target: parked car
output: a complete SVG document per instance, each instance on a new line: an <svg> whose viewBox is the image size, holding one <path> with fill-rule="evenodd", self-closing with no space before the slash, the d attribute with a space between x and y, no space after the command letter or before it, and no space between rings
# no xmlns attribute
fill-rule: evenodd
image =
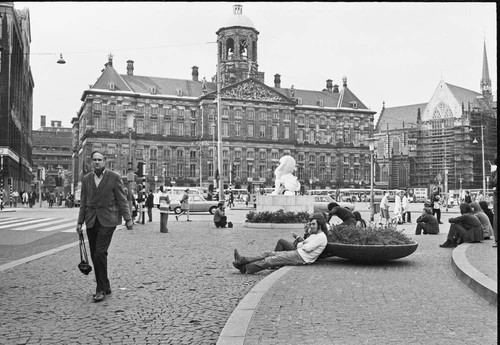
<svg viewBox="0 0 500 345"><path fill-rule="evenodd" d="M206 200L203 196L194 194L190 194L189 197L189 208L190 212L208 212L213 215L215 211L218 206L218 201L210 201ZM181 205L180 201L183 195L176 195L174 194L170 196L171 201L170 205L170 209L176 214L181 214Z"/></svg>
<svg viewBox="0 0 500 345"><path fill-rule="evenodd" d="M355 203L345 202L338 202L329 196L325 195L317 195L315 196L314 197L315 201L314 202L314 212L328 212L328 204L332 202L336 202L339 206L349 209L350 211L354 211L355 207Z"/></svg>

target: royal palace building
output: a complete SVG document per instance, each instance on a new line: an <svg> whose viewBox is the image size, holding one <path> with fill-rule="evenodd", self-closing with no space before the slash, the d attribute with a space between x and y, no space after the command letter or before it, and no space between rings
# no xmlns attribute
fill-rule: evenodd
<svg viewBox="0 0 500 345"><path fill-rule="evenodd" d="M273 185L274 171L283 155L291 154L297 161L297 177L305 188L329 188L366 186L370 184L370 153L366 139L372 136L374 111L369 110L348 86L347 78L343 77L340 86L328 79L324 88L309 90L282 87L279 73L274 76L274 86L264 84L264 72L259 70L258 57L258 41L259 33L249 18L243 15L241 5L235 5L228 21L216 32L217 42L218 75L209 80L199 80L199 68L193 65L190 79L174 79L166 77L147 77L134 74L134 60L127 61L126 74L120 74L115 68L111 54L96 83L83 92L81 107L73 121L73 145L75 173L79 181L91 167L90 155L93 150L103 150L107 156L108 167L118 172L126 179L130 159L134 170L139 162L145 162L147 189L159 184L200 185L207 187L220 177L226 185L232 184L237 188L252 188ZM217 141L220 132L222 139L222 155L218 158ZM127 124L127 114L133 114L133 123ZM217 100L219 95L221 100L219 114ZM223 171L218 172L219 158ZM216 91L219 81L220 93Z"/></svg>

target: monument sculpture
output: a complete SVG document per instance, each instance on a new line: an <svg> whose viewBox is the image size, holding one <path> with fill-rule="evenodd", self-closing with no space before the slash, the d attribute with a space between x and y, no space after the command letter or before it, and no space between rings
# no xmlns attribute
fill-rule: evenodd
<svg viewBox="0 0 500 345"><path fill-rule="evenodd" d="M280 163L274 172L275 176L275 190L270 194L275 195L295 195L300 189L300 183L297 179L293 174L296 165L296 161L291 155L286 155L281 157L279 161Z"/></svg>

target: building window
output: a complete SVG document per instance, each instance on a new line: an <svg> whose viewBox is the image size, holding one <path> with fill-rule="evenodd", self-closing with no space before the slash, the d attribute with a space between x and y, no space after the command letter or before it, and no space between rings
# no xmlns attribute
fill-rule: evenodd
<svg viewBox="0 0 500 345"><path fill-rule="evenodd" d="M284 139L289 139L290 137L290 128L288 126L284 126L283 129Z"/></svg>
<svg viewBox="0 0 500 345"><path fill-rule="evenodd" d="M178 116L176 116L180 119L184 119L184 108L179 108L178 111Z"/></svg>
<svg viewBox="0 0 500 345"><path fill-rule="evenodd" d="M235 158L237 159L241 159L241 151L237 150L235 151L234 152Z"/></svg>
<svg viewBox="0 0 500 345"><path fill-rule="evenodd" d="M343 159L343 163L345 164L349 164L349 157L348 156L344 156Z"/></svg>
<svg viewBox="0 0 500 345"><path fill-rule="evenodd" d="M262 120L267 120L267 112L264 110L263 110L259 112L259 119Z"/></svg>
<svg viewBox="0 0 500 345"><path fill-rule="evenodd" d="M253 165L251 164L247 164L247 177L252 178L253 176Z"/></svg>
<svg viewBox="0 0 500 345"><path fill-rule="evenodd" d="M250 137L254 137L254 128L253 124L248 124L247 127L247 136Z"/></svg>
<svg viewBox="0 0 500 345"><path fill-rule="evenodd" d="M314 130L310 130L309 132L309 136L308 140L310 143L314 143L315 141L315 132Z"/></svg>
<svg viewBox="0 0 500 345"><path fill-rule="evenodd" d="M254 159L254 151L247 151L247 158Z"/></svg>
<svg viewBox="0 0 500 345"><path fill-rule="evenodd" d="M208 175L210 176L214 176L214 167L213 163L209 162L208 162L207 166L208 170Z"/></svg>
<svg viewBox="0 0 500 345"><path fill-rule="evenodd" d="M192 177L196 177L196 165L194 164L190 164L189 172L189 176Z"/></svg>
<svg viewBox="0 0 500 345"><path fill-rule="evenodd" d="M344 181L348 181L349 179L349 168L344 168L343 171L343 179Z"/></svg>
<svg viewBox="0 0 500 345"><path fill-rule="evenodd" d="M278 127L276 126L272 126L272 138L273 140L277 140L278 138Z"/></svg>
<svg viewBox="0 0 500 345"><path fill-rule="evenodd" d="M153 162L154 163L150 163L150 167L149 174L151 176L157 176L157 163Z"/></svg>
<svg viewBox="0 0 500 345"><path fill-rule="evenodd" d="M309 162L311 163L315 163L316 159L315 155L314 154L310 154L309 157Z"/></svg>
<svg viewBox="0 0 500 345"><path fill-rule="evenodd" d="M264 165L260 165L259 168L259 178L265 178L266 176L266 166Z"/></svg>
<svg viewBox="0 0 500 345"><path fill-rule="evenodd" d="M182 159L184 155L183 152L184 154L183 150L177 150L177 157L178 159Z"/></svg>
<svg viewBox="0 0 500 345"><path fill-rule="evenodd" d="M196 135L196 123L191 123L190 132L191 137L195 137Z"/></svg>
<svg viewBox="0 0 500 345"><path fill-rule="evenodd" d="M164 114L167 116L171 116L171 108L169 107L165 108L164 109Z"/></svg>
<svg viewBox="0 0 500 345"><path fill-rule="evenodd" d="M301 128L299 131L298 129L297 136L297 140L300 141L304 141L304 132Z"/></svg>
<svg viewBox="0 0 500 345"><path fill-rule="evenodd" d="M235 136L240 136L241 134L241 123L237 122L236 124L235 122Z"/></svg>
<svg viewBox="0 0 500 345"><path fill-rule="evenodd" d="M272 154L272 158L273 160L277 160L279 159L278 154L279 156L279 152L275 151L273 151Z"/></svg>
<svg viewBox="0 0 500 345"><path fill-rule="evenodd" d="M227 136L225 137L229 136L229 123L227 122L223 122L222 125L222 136Z"/></svg>
<svg viewBox="0 0 500 345"><path fill-rule="evenodd" d="M165 149L164 153L164 157L167 159L170 159L171 155L171 153L170 149Z"/></svg>
<svg viewBox="0 0 500 345"><path fill-rule="evenodd" d="M273 112L273 119L275 120L279 120L279 114L276 110L276 112Z"/></svg>
<svg viewBox="0 0 500 345"><path fill-rule="evenodd" d="M100 103L93 103L93 110L96 111L101 111L102 109L102 104Z"/></svg>
<svg viewBox="0 0 500 345"><path fill-rule="evenodd" d="M177 164L177 176L179 177L183 177L184 175L184 165L182 164Z"/></svg>
<svg viewBox="0 0 500 345"><path fill-rule="evenodd" d="M151 114L153 115L157 115L158 113L158 107L154 106L156 107L151 107Z"/></svg>
<svg viewBox="0 0 500 345"><path fill-rule="evenodd" d="M151 148L150 151L150 159L153 160L157 160L157 148Z"/></svg>
<svg viewBox="0 0 500 345"><path fill-rule="evenodd" d="M165 122L164 125L164 135L166 136L171 135L171 123L169 122Z"/></svg>
<svg viewBox="0 0 500 345"><path fill-rule="evenodd" d="M285 111L284 114L284 120L288 121L291 120L291 115L290 111Z"/></svg>
<svg viewBox="0 0 500 345"><path fill-rule="evenodd" d="M115 132L116 130L116 119L114 118L108 118L109 131L111 132Z"/></svg>
<svg viewBox="0 0 500 345"><path fill-rule="evenodd" d="M236 110L235 111L235 117L240 118L241 118L241 111L242 110L238 109Z"/></svg>
<svg viewBox="0 0 500 345"><path fill-rule="evenodd" d="M191 159L195 159L196 157L196 151L192 150L194 151L190 151L190 157Z"/></svg>
<svg viewBox="0 0 500 345"><path fill-rule="evenodd" d="M266 151L261 151L260 150L259 155L260 160L266 160Z"/></svg>
<svg viewBox="0 0 500 345"><path fill-rule="evenodd" d="M354 168L354 180L360 180L360 173L359 168Z"/></svg>
<svg viewBox="0 0 500 345"><path fill-rule="evenodd" d="M150 124L150 128L151 134L156 135L157 133L157 121L151 121Z"/></svg>
<svg viewBox="0 0 500 345"><path fill-rule="evenodd" d="M259 137L264 138L265 136L265 132L266 126L264 125L260 125L259 128Z"/></svg>
<svg viewBox="0 0 500 345"><path fill-rule="evenodd" d="M255 114L253 109L249 109L248 111L247 109L247 118L250 120L254 120L254 118Z"/></svg>
<svg viewBox="0 0 500 345"><path fill-rule="evenodd" d="M178 122L177 129L177 135L182 136L184 135L184 123L180 122L179 124Z"/></svg>

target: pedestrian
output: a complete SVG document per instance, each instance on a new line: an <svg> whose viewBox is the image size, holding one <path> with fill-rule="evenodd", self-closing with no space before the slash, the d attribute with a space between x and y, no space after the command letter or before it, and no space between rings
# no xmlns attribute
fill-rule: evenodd
<svg viewBox="0 0 500 345"><path fill-rule="evenodd" d="M495 240L495 244L494 242L493 247L497 247L498 237L497 239L497 234L498 228L497 230L498 211L497 186L497 169L492 172L491 175L491 182L490 184L493 188L493 209L494 211L493 224L492 223ZM494 161L494 165L498 168L498 157L496 157Z"/></svg>
<svg viewBox="0 0 500 345"><path fill-rule="evenodd" d="M403 223L402 214L403 210L402 209L402 202L401 195L397 193L395 195L395 201L394 212L395 216L397 219L398 224L402 224Z"/></svg>
<svg viewBox="0 0 500 345"><path fill-rule="evenodd" d="M322 213L314 213L309 220L306 226L306 231L309 235L305 240L297 242L297 246L295 250L275 251L268 251L254 257L246 256L241 256L235 248L233 266L242 273L252 274L268 268L295 265L302 265L314 263L326 247L327 243L327 237L325 233L326 229L326 220Z"/></svg>
<svg viewBox="0 0 500 345"><path fill-rule="evenodd" d="M37 192L36 194L35 190L31 190L28 197L29 207L31 208L35 205L37 198Z"/></svg>
<svg viewBox="0 0 500 345"><path fill-rule="evenodd" d="M168 233L169 231L167 227L168 221L168 217L170 209L170 199L167 193L165 192L164 191L164 187L160 186L159 206L158 206L160 210L160 232L164 233Z"/></svg>
<svg viewBox="0 0 500 345"><path fill-rule="evenodd" d="M429 207L423 207L423 211L421 216L417 218L416 223L417 221L417 226L415 231L415 235L420 235L423 230L423 234L439 234L439 224L435 216L432 215L432 209Z"/></svg>
<svg viewBox="0 0 500 345"><path fill-rule="evenodd" d="M464 242L481 242L483 239L483 232L481 223L477 217L473 213L471 206L466 203L461 203L460 208L461 216L448 219L451 224L449 230L446 242L440 245L440 247L447 248L452 248Z"/></svg>
<svg viewBox="0 0 500 345"><path fill-rule="evenodd" d="M152 222L152 210L154 206L154 198L153 191L150 189L147 197L146 200L145 204L147 208L148 218L148 222Z"/></svg>
<svg viewBox="0 0 500 345"><path fill-rule="evenodd" d="M218 201L218 208L215 210L213 220L216 227L217 228L221 227L225 229L227 222L227 218L225 214L225 211L224 202L220 201L219 203Z"/></svg>
<svg viewBox="0 0 500 345"><path fill-rule="evenodd" d="M405 222L411 223L411 214L409 210L409 197L407 192L405 192L402 199L402 219L403 223L407 223Z"/></svg>
<svg viewBox="0 0 500 345"><path fill-rule="evenodd" d="M144 194L143 186L140 184L138 184L137 187L137 197L136 202L137 200L138 216L139 216L137 224L138 223L140 224L143 220L144 212L143 214L144 203L146 199L145 192Z"/></svg>
<svg viewBox="0 0 500 345"><path fill-rule="evenodd" d="M49 208L52 208L55 201L55 196L54 192L50 192L48 198Z"/></svg>
<svg viewBox="0 0 500 345"><path fill-rule="evenodd" d="M488 218L488 217L483 211L478 201L473 201L470 205L473 211L474 215L478 218L481 223L482 228L483 232L483 239L485 240L489 240L493 235L493 231L492 226Z"/></svg>
<svg viewBox="0 0 500 345"><path fill-rule="evenodd" d="M188 191L189 193L189 188L187 188L181 199L181 213L178 215L176 215L176 220L178 221L180 216L185 215L183 214L187 215L187 220L188 222L192 221L189 219L189 196Z"/></svg>
<svg viewBox="0 0 500 345"><path fill-rule="evenodd" d="M229 195L229 205L227 205L231 208L234 207L234 196L233 191L230 190Z"/></svg>
<svg viewBox="0 0 500 345"><path fill-rule="evenodd" d="M389 202L388 198L389 196L389 192L385 192L384 195L381 200L380 205L380 217L379 224L383 223L382 222L382 219L385 219L385 226L388 226L390 217L389 208Z"/></svg>
<svg viewBox="0 0 500 345"><path fill-rule="evenodd" d="M439 224L443 224L441 221L441 202L440 197L437 193L433 198L433 215L435 215L437 219Z"/></svg>
<svg viewBox="0 0 500 345"><path fill-rule="evenodd" d="M22 193L22 203L24 207L28 206L28 195L27 191L23 190Z"/></svg>
<svg viewBox="0 0 500 345"><path fill-rule="evenodd" d="M470 204L472 201L470 194L470 193L467 189L466 194L464 198L464 202L468 204Z"/></svg>
<svg viewBox="0 0 500 345"><path fill-rule="evenodd" d="M356 227L359 228L366 228L367 226L366 222L365 221L361 216L361 214L357 211L353 211L355 212L352 212L355 218L356 222Z"/></svg>
<svg viewBox="0 0 500 345"><path fill-rule="evenodd" d="M122 180L118 174L105 168L106 162L105 156L100 151L94 151L91 155L93 167L93 171L85 175L82 181L81 196L81 201L77 225L76 229L79 235L82 233L82 226L85 221L91 257L94 267L95 276L97 285L95 294L93 297L94 302L98 302L102 301L112 292L108 278L107 263L108 249L110 245L112 237L117 225L122 223L121 217L125 218L127 229L131 230L133 225Z"/></svg>
<svg viewBox="0 0 500 345"><path fill-rule="evenodd" d="M12 193L12 199L14 207L15 208L17 208L17 206L19 195L19 191L18 193L17 189L14 189Z"/></svg>

